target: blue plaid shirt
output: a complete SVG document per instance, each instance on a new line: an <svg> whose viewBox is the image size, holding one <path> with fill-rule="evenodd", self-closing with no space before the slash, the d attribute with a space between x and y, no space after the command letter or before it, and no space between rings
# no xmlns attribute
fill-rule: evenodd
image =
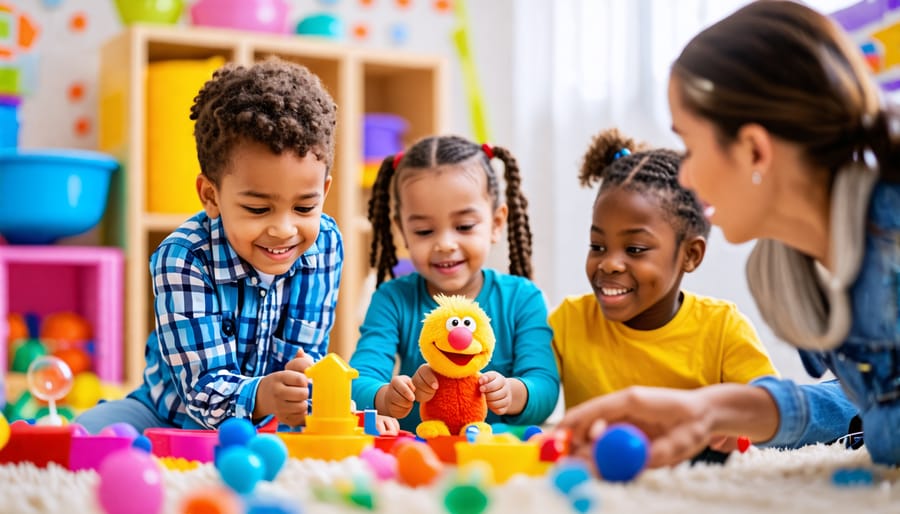
<svg viewBox="0 0 900 514"><path fill-rule="evenodd" d="M255 269L241 259L227 241L220 219L210 219L203 211L187 221L163 241L150 259L155 299L156 330L149 336L145 353L146 363L142 385L129 395L152 408L163 418L182 428L215 428L224 420L233 417L251 419L260 378L282 369L300 347L317 362L327 351L330 331L333 323L343 256L342 237L334 220L323 213L318 237L314 245L301 256L287 273L276 277L268 289L261 283Z"/></svg>

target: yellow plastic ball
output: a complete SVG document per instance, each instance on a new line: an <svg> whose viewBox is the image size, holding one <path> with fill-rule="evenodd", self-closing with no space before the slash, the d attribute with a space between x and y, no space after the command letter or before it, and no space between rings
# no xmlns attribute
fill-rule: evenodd
<svg viewBox="0 0 900 514"><path fill-rule="evenodd" d="M83 410L91 408L96 405L102 397L102 385L100 380L96 374L92 372L83 372L77 374L74 378L72 389L63 402L78 410Z"/></svg>
<svg viewBox="0 0 900 514"><path fill-rule="evenodd" d="M10 427L8 422L4 415L0 412L0 451L4 448L8 442L10 437Z"/></svg>

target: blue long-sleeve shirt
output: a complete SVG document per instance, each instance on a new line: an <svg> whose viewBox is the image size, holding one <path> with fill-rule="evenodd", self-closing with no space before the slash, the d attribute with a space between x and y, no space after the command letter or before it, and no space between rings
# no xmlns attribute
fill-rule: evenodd
<svg viewBox="0 0 900 514"><path fill-rule="evenodd" d="M229 417L251 419L260 378L282 369L300 347L317 362L327 351L334 315L343 258L342 238L334 220L323 213L317 240L285 274L277 276L268 287L261 282L256 271L239 257L227 241L220 219L211 219L202 212L187 221L163 241L151 257L151 269L155 299L156 329L148 338L145 355L147 361L142 384L129 395L153 409L163 418L182 428L215 428Z"/></svg>
<svg viewBox="0 0 900 514"><path fill-rule="evenodd" d="M482 372L494 370L506 377L520 379L528 390L528 400L522 412L515 416L497 416L489 411L487 423L501 422L518 425L540 424L552 413L559 396L559 377L551 346L552 332L548 325L546 304L540 291L532 282L524 278L500 273L485 268L483 288L475 299L490 318L496 341L492 359ZM410 376L425 362L419 350L418 341L424 316L438 305L428 293L424 279L417 272L383 283L374 293L361 330L361 337L349 364L359 372L359 376L352 384L352 397L358 409L375 408L375 393L391 380L397 358L400 363L399 374ZM408 416L400 421L402 429L413 431L420 420L417 404Z"/></svg>

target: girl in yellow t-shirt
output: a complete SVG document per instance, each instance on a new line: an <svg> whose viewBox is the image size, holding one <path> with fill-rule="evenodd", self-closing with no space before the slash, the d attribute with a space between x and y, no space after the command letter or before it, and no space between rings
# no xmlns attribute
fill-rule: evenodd
<svg viewBox="0 0 900 514"><path fill-rule="evenodd" d="M634 385L661 386L689 389L722 382L747 383L758 377L778 374L749 320L731 302L697 295L680 289L683 274L696 270L704 256L710 224L694 194L679 184L677 175L682 156L667 149L647 149L613 129L598 133L585 155L579 178L585 187L601 182L594 205L585 272L594 293L566 298L549 317L567 409L594 397Z"/></svg>

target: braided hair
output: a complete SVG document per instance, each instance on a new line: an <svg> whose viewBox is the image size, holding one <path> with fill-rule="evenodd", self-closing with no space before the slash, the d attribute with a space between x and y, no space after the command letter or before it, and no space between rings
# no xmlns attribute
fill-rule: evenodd
<svg viewBox="0 0 900 514"><path fill-rule="evenodd" d="M679 153L666 149L651 149L624 136L615 128L600 132L595 136L585 155L579 176L582 187L590 187L600 182L598 196L603 192L614 187L621 187L653 196L659 200L661 208L676 234L676 243L680 244L685 239L697 236L708 237L710 226L699 201L692 191L684 188L678 181L678 171L682 158Z"/></svg>
<svg viewBox="0 0 900 514"><path fill-rule="evenodd" d="M217 186L234 147L244 141L254 141L264 144L275 154L291 151L301 158L311 151L318 160L325 163L327 172L331 169L334 157L336 118L336 105L317 76L301 65L274 58L247 67L227 64L217 70L196 95L189 118L196 121L194 129L198 159L202 174Z"/></svg>
<svg viewBox="0 0 900 514"><path fill-rule="evenodd" d="M394 277L393 268L398 263L392 229L392 196L395 200L394 213L399 212L398 178L408 169L433 169L443 165L457 165L473 164L483 169L487 178L487 188L494 210L501 205L498 178L490 163L489 152L504 163L505 195L509 212L507 226L509 249L509 274L531 278L532 235L527 210L528 203L521 189L521 179L518 164L510 152L505 148L480 145L459 136L448 135L427 137L418 141L395 161L395 156L388 156L382 162L373 185L372 196L369 202L368 216L373 228L373 239L370 256L370 266L376 268L376 281L378 285Z"/></svg>

